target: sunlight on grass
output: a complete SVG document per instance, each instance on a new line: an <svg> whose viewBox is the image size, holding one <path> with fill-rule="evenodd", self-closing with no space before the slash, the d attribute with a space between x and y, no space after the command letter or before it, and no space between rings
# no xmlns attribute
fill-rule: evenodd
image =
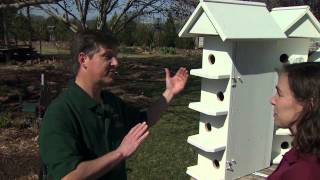
<svg viewBox="0 0 320 180"><path fill-rule="evenodd" d="M200 95L200 78L190 77L188 84L184 92L174 99L167 112L163 114L160 121L155 126L151 128L149 137L146 141L132 157L127 161L128 175L128 179L135 180L137 179L142 180L171 180L189 179L190 177L186 173L187 166L192 166L197 164L197 153L194 147L187 143L187 137L198 133L199 113L188 108L188 104L193 101L199 101ZM152 60L152 64L159 64L159 68L168 67L174 71L181 66L188 65L187 68L199 68L200 62L195 58L191 59L170 57L172 58L155 58ZM162 82L154 82L144 86L144 91L146 95L151 97L162 94L163 86Z"/></svg>

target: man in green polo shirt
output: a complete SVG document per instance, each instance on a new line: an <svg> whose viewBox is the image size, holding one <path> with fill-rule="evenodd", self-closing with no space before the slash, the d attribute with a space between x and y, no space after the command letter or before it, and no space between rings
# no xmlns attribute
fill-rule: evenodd
<svg viewBox="0 0 320 180"><path fill-rule="evenodd" d="M157 122L160 118L161 113L165 111L172 98L181 92L185 87L188 77L188 71L184 68L180 68L175 75L171 77L168 69L165 69L166 75L166 89L160 98L149 107L147 111L143 111L129 106L120 99L111 93L102 89L112 83L118 64L114 51L116 44L112 37L99 32L86 31L77 34L72 45L73 58L77 65L77 71L75 81L70 83L65 91L50 104L45 115L40 134L40 151L41 157L48 170L48 179L110 179L123 180L127 179L125 168L125 161L129 156L133 154L140 145L148 136L148 128Z"/></svg>

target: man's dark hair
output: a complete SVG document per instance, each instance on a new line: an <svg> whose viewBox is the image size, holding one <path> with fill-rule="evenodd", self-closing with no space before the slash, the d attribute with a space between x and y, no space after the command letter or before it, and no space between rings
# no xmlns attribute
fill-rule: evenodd
<svg viewBox="0 0 320 180"><path fill-rule="evenodd" d="M303 105L303 110L298 118L297 131L294 137L293 142L293 147L297 148L301 153L310 153L316 155L320 160L320 63L312 62L303 63L286 65L285 65L281 73L286 73L288 76L289 87L293 93L296 100Z"/></svg>
<svg viewBox="0 0 320 180"><path fill-rule="evenodd" d="M105 32L90 30L87 30L76 33L73 39L71 46L71 54L73 62L73 69L75 74L78 72L79 68L79 64L78 57L81 52L86 53L84 54L88 55L91 59L94 54L98 52L100 47L111 49L113 49L117 47L118 43L117 39L109 32Z"/></svg>

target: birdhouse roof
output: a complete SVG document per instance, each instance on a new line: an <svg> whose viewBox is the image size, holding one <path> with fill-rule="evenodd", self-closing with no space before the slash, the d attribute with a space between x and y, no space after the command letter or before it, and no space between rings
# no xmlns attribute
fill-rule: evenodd
<svg viewBox="0 0 320 180"><path fill-rule="evenodd" d="M243 1L227 0L224 1L220 0L200 0L199 4L178 35L181 37L206 36L207 35L219 35L223 41L230 39L279 39L286 38L286 36L272 17L266 7L265 3L247 2Z"/></svg>
<svg viewBox="0 0 320 180"><path fill-rule="evenodd" d="M309 6L293 6L295 7L290 7L276 8L272 9L271 15L275 18L274 19L278 24L282 30L289 37L311 38L320 38L320 24L313 14L312 13Z"/></svg>
<svg viewBox="0 0 320 180"><path fill-rule="evenodd" d="M320 62L320 47L319 49L312 53L310 57L308 59L308 61L314 62L312 61L319 62Z"/></svg>

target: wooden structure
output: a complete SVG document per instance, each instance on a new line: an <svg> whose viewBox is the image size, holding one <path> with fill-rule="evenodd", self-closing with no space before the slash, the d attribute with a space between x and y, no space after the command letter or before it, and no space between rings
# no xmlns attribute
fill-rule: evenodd
<svg viewBox="0 0 320 180"><path fill-rule="evenodd" d="M15 60L23 60L34 59L38 57L39 56L37 52L32 47L27 45L27 46L16 45L14 46L0 46L0 62L3 61L8 61L12 59Z"/></svg>
<svg viewBox="0 0 320 180"><path fill-rule="evenodd" d="M273 14L268 11L264 3L224 0L200 0L199 4L179 34L180 37L189 37L200 36L204 37L204 43L201 69L192 69L189 74L202 78L200 102L189 103L189 108L200 112L199 133L188 137L188 142L198 149L198 161L196 165L187 168L187 174L196 179L201 180L224 179L235 179L270 166L271 159L279 156L289 149L284 142L289 143L289 140L280 138L287 138L288 133L284 130L274 129L272 107L269 102L271 97L275 92L275 87L277 80L276 68L280 68L285 63L307 62L310 38L317 38L319 34L318 23L306 9L306 16L297 16L296 20L287 26L283 26L286 18L292 19L292 13L283 15L283 9L275 9ZM308 8L305 6L298 8L293 9Z"/></svg>

